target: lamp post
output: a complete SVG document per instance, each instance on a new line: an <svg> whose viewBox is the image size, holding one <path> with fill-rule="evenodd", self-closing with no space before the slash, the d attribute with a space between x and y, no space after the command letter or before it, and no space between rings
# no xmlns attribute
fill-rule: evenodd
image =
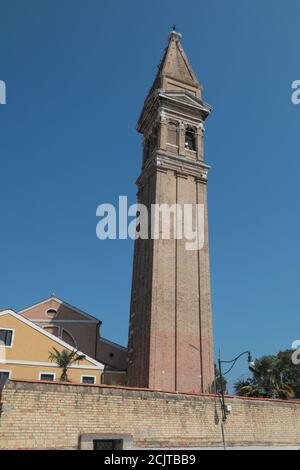
<svg viewBox="0 0 300 470"><path fill-rule="evenodd" d="M245 351L239 354L238 356L231 360L221 360L221 354L219 349L219 354L218 365L219 373L221 402L222 418L221 426L224 450L226 450L225 430L224 425L227 419L227 415L228 411L226 407L225 400L225 396L223 386L223 377L230 372L240 357L245 356L243 355L248 355L248 366L251 371L255 371L255 365L252 359L250 351ZM226 372L222 373L222 364L231 364L229 368Z"/></svg>
<svg viewBox="0 0 300 470"><path fill-rule="evenodd" d="M245 356L243 355L248 355L248 366L250 370L254 370L254 364L250 351L245 351L240 354L232 360L221 360L220 350L219 349L219 354L218 365L220 381L221 400L222 418L223 423L225 423L227 418L227 411L225 402L225 398L223 386L223 377L230 372L240 357ZM222 370L222 364L231 364L231 365L227 371L223 373Z"/></svg>

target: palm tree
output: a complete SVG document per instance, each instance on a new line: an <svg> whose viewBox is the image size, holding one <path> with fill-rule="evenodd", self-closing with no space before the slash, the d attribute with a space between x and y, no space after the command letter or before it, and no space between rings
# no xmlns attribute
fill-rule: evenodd
<svg viewBox="0 0 300 470"><path fill-rule="evenodd" d="M260 397L261 395L261 391L259 386L255 385L251 379L243 380L244 379L240 379L235 383L234 387L236 394L240 396L249 397Z"/></svg>
<svg viewBox="0 0 300 470"><path fill-rule="evenodd" d="M283 400L290 399L295 397L295 393L293 389L289 384L283 383L279 382L281 383L278 383L274 384L273 390L272 390L274 398L278 398Z"/></svg>
<svg viewBox="0 0 300 470"><path fill-rule="evenodd" d="M60 381L64 382L68 382L69 381L67 373L68 369L73 363L84 360L86 356L82 355L79 355L77 350L69 351L65 349L61 350L63 351L59 351L54 347L53 346L53 351L50 351L49 358L51 361L55 361L60 368L62 369L62 373L60 379Z"/></svg>
<svg viewBox="0 0 300 470"><path fill-rule="evenodd" d="M294 398L296 395L296 390L295 381L291 380L292 379L289 368L291 368L286 359L286 353L283 357L283 353L280 353L276 356L265 356L255 361L255 369L252 377L245 380L239 380L235 383L234 387L237 395L249 397L275 398L284 399ZM284 358L286 362L282 362Z"/></svg>

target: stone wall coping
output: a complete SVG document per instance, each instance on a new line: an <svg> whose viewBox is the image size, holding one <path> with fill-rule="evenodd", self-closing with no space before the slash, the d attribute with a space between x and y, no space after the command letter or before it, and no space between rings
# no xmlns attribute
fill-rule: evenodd
<svg viewBox="0 0 300 470"><path fill-rule="evenodd" d="M107 385L103 384L99 385L94 384L84 384L72 382L44 381L39 380L17 379L10 379L4 385L3 389L15 389L18 384L31 385L34 390L39 388L35 386L44 385L62 387L75 387L83 389L98 389L125 392L141 392L149 394L157 394L164 396L168 396L194 398L200 397L215 398L220 398L220 394L198 393L185 393L172 391L148 389L149 388L139 388L116 385ZM261 402L266 403L270 402L271 403L278 402L276 403L287 404L300 405L300 400L287 400L266 398L248 397L226 394L225 397L226 400L237 400ZM159 398L156 395L155 398Z"/></svg>

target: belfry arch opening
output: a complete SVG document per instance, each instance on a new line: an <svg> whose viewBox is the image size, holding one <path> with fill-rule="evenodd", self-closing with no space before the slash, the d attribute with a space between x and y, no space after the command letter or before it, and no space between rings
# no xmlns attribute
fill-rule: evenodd
<svg viewBox="0 0 300 470"><path fill-rule="evenodd" d="M185 137L185 147L187 150L196 151L196 135L195 128L191 127L193 126L189 126L186 128Z"/></svg>

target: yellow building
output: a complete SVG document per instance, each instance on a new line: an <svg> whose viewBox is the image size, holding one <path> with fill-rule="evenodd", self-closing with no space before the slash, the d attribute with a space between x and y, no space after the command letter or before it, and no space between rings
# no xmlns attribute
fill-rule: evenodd
<svg viewBox="0 0 300 470"><path fill-rule="evenodd" d="M12 379L45 380L50 381L59 380L62 371L55 362L51 362L49 358L50 352L55 348L60 352L63 350L74 351L74 348L64 341L48 332L22 316L11 310L0 311L0 381L7 378ZM71 365L68 370L68 378L71 382L89 384L100 384L104 365L91 358L78 350L78 355L85 355L84 359Z"/></svg>

